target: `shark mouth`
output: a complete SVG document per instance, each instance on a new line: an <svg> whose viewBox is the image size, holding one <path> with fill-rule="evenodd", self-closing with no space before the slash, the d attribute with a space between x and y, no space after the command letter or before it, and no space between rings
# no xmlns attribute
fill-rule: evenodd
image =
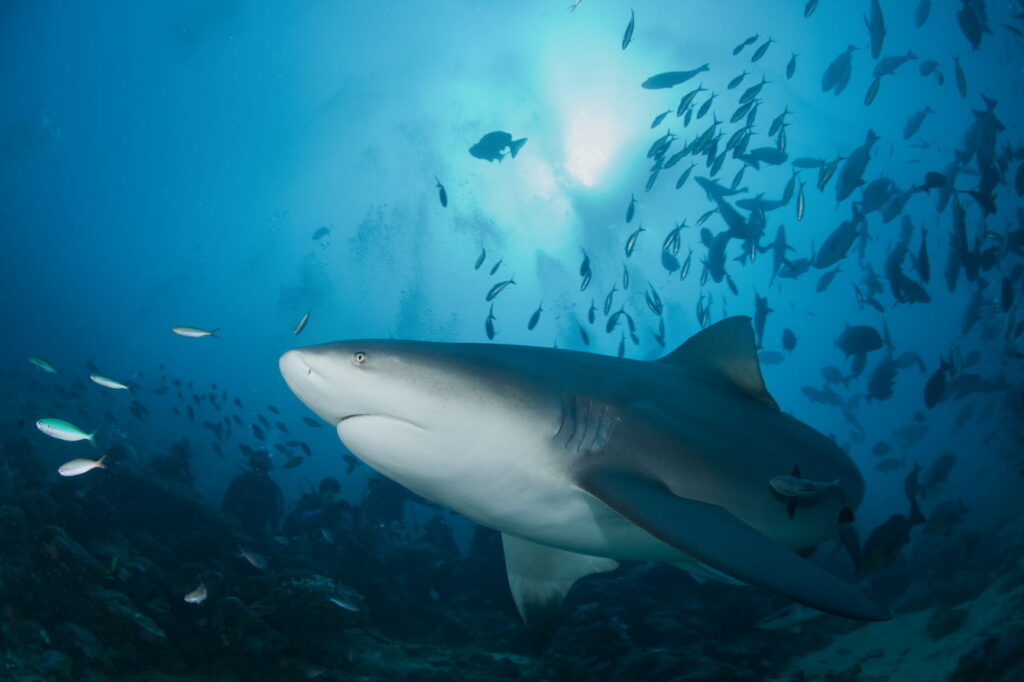
<svg viewBox="0 0 1024 682"><path fill-rule="evenodd" d="M398 417L384 414L362 413L358 413L344 416L336 422L336 429L340 429L342 426L352 422L352 420L364 421L371 420L379 420L385 424L409 426L425 431L424 427L414 422Z"/></svg>

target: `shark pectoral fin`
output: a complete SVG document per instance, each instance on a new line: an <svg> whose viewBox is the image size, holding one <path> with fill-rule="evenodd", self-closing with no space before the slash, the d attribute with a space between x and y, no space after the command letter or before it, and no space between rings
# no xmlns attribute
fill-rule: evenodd
<svg viewBox="0 0 1024 682"><path fill-rule="evenodd" d="M750 318L745 316L734 316L718 322L699 332L658 362L680 364L699 367L732 383L753 398L778 411L778 406L765 387L758 362L756 346Z"/></svg>
<svg viewBox="0 0 1024 682"><path fill-rule="evenodd" d="M794 553L738 519L723 507L676 496L661 482L634 472L603 469L582 472L577 482L581 487L655 537L713 568L746 583L761 587L835 615L862 620L887 620L891 614L837 577Z"/></svg>
<svg viewBox="0 0 1024 682"><path fill-rule="evenodd" d="M575 553L531 542L502 532L502 539L509 585L517 608L524 621L533 626L541 625L549 619L575 581L587 575L616 569L619 565L615 560Z"/></svg>

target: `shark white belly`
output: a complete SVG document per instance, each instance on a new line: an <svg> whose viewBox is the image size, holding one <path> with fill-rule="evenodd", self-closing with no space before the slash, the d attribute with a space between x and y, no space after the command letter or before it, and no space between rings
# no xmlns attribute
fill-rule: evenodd
<svg viewBox="0 0 1024 682"><path fill-rule="evenodd" d="M524 437L513 448L507 444L493 443L491 426L485 422L471 422L457 440L465 445L460 455L463 461L491 463L485 470L441 466L421 469L402 464L413 448L420 452L431 451L427 458L435 460L443 459L440 453L457 446L452 443L433 443L428 435L416 429L409 429L407 442L395 437L399 426L388 419L361 418L344 420L338 431L340 439L358 456L369 462L380 473L428 499L449 507L474 522L530 541L576 553L613 558L671 563L685 560L687 555L654 537L574 484L562 469L548 465L561 455L548 439ZM393 453L383 453L380 444L386 438L396 442ZM452 479L460 480L457 494L453 494Z"/></svg>

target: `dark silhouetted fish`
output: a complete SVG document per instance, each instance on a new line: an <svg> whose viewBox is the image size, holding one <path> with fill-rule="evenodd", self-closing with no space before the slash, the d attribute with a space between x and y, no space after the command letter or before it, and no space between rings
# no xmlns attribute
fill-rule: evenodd
<svg viewBox="0 0 1024 682"><path fill-rule="evenodd" d="M493 303L492 303L488 314L485 320L485 331L489 340L493 340L496 333L494 323L496 319L493 313Z"/></svg>
<svg viewBox="0 0 1024 682"><path fill-rule="evenodd" d="M840 267L836 267L835 269L823 273L816 284L816 292L820 293L826 290L834 279L836 275L840 272Z"/></svg>
<svg viewBox="0 0 1024 682"><path fill-rule="evenodd" d="M931 6L931 0L919 0L918 4L915 11L915 26L919 28L925 24L930 14Z"/></svg>
<svg viewBox="0 0 1024 682"><path fill-rule="evenodd" d="M876 76L873 80L865 94L864 103L865 106L870 106L876 98L880 88L881 80L881 76Z"/></svg>
<svg viewBox="0 0 1024 682"><path fill-rule="evenodd" d="M867 132L864 144L853 151L845 161L839 173L836 185L836 201L844 201L859 186L863 183L863 175L870 160L872 148L879 138L871 128Z"/></svg>
<svg viewBox="0 0 1024 682"><path fill-rule="evenodd" d="M845 51L841 53L830 63L822 77L821 86L823 91L833 90L835 95L839 95L847 86L850 80L852 69L852 56L854 51L858 49L855 45L850 44Z"/></svg>
<svg viewBox="0 0 1024 682"><path fill-rule="evenodd" d="M965 74L959 60L958 55L954 55L955 77L958 91L961 97L962 98L966 98L967 90L967 83Z"/></svg>
<svg viewBox="0 0 1024 682"><path fill-rule="evenodd" d="M908 50L908 52L904 55L887 56L878 61L875 66L872 74L877 78L895 73L896 70L908 61L917 59L917 55L912 50Z"/></svg>
<svg viewBox="0 0 1024 682"><path fill-rule="evenodd" d="M491 287L485 297L486 302L492 301L507 288L516 284L513 277L509 279L498 282Z"/></svg>
<svg viewBox="0 0 1024 682"><path fill-rule="evenodd" d="M667 115L673 111L670 109L667 111L657 115L652 121L650 128L653 129L657 127L661 123L662 123Z"/></svg>
<svg viewBox="0 0 1024 682"><path fill-rule="evenodd" d="M836 341L836 345L848 356L853 355L861 355L882 348L884 344L882 337L874 327L867 325L858 325L852 326L848 325Z"/></svg>
<svg viewBox="0 0 1024 682"><path fill-rule="evenodd" d="M866 540L862 549L862 557L858 570L862 575L878 572L888 567L896 560L904 546L909 542L911 529L917 525L923 524L925 520L918 507L916 501L912 500L909 518L899 514L894 515L885 522L873 530Z"/></svg>
<svg viewBox="0 0 1024 682"><path fill-rule="evenodd" d="M977 50L980 46L984 33L991 33L987 20L987 15L985 5L985 0L961 0L961 7L957 14L957 21L964 35L972 45L972 49Z"/></svg>
<svg viewBox="0 0 1024 682"><path fill-rule="evenodd" d="M631 42L635 26L635 14L631 8L631 16L622 38L621 45L622 50L625 50Z"/></svg>
<svg viewBox="0 0 1024 682"><path fill-rule="evenodd" d="M924 472L919 482L919 489L922 497L925 497L935 492L936 489L945 484L956 462L956 456L949 453L945 453L937 458Z"/></svg>
<svg viewBox="0 0 1024 682"><path fill-rule="evenodd" d="M528 330L533 330L539 322L540 316L543 310L542 305L539 305L538 307L531 316L528 322Z"/></svg>
<svg viewBox="0 0 1024 682"><path fill-rule="evenodd" d="M635 249L637 241L641 232L645 231L641 224L629 237L624 247L625 254L627 258L630 257Z"/></svg>
<svg viewBox="0 0 1024 682"><path fill-rule="evenodd" d="M761 296L755 292L755 309L753 317L753 323L756 339L756 348L760 349L762 345L764 330L768 314L774 311L769 308L767 298Z"/></svg>
<svg viewBox="0 0 1024 682"><path fill-rule="evenodd" d="M825 240L815 256L814 267L818 269L828 268L845 258L857 237L863 218L859 213L855 203L853 209L854 216L840 224Z"/></svg>
<svg viewBox="0 0 1024 682"><path fill-rule="evenodd" d="M925 107L925 108L917 112L910 117L904 127L903 132L903 138L908 139L917 133L924 121L925 117L929 114L935 111L928 106Z"/></svg>
<svg viewBox="0 0 1024 682"><path fill-rule="evenodd" d="M527 138L513 140L511 134L503 131L495 131L486 134L475 144L469 149L469 153L476 158L492 162L496 160L500 162L505 156L510 155L515 158L522 147L526 143ZM504 152L507 148L508 152Z"/></svg>
<svg viewBox="0 0 1024 682"><path fill-rule="evenodd" d="M689 80L698 74L709 70L709 64L705 63L698 68L686 71L680 71L666 72L650 77L641 84L641 87L647 89L659 89L670 88Z"/></svg>
<svg viewBox="0 0 1024 682"><path fill-rule="evenodd" d="M946 384L946 375L950 367L949 363L943 357L940 361L939 366L926 382L924 390L924 401L928 409L935 407L944 397Z"/></svg>
<svg viewBox="0 0 1024 682"><path fill-rule="evenodd" d="M447 193L445 188L435 175L436 187L437 191L438 189L439 199L442 207L446 207L448 203L448 198Z"/></svg>
<svg viewBox="0 0 1024 682"><path fill-rule="evenodd" d="M772 43L775 42L770 36L767 41L766 41L755 50L751 57L751 62L754 63L760 60L765 54Z"/></svg>
<svg viewBox="0 0 1024 682"><path fill-rule="evenodd" d="M864 17L864 22L868 29L870 41L871 53L872 58L877 60L880 56L886 32L884 18L879 0L871 0L871 11L870 16Z"/></svg>
<svg viewBox="0 0 1024 682"><path fill-rule="evenodd" d="M787 327L783 329L782 338L782 346L785 351L790 352L794 350L797 344L797 338L794 332Z"/></svg>

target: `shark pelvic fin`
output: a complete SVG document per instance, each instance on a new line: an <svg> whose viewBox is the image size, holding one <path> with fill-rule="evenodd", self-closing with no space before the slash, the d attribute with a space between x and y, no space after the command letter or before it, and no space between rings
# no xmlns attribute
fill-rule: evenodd
<svg viewBox="0 0 1024 682"><path fill-rule="evenodd" d="M614 570L619 565L615 560L575 553L535 543L502 532L503 546L509 583L514 601L521 616L532 627L543 626L550 621L568 591L576 580L590 574Z"/></svg>
<svg viewBox="0 0 1024 682"><path fill-rule="evenodd" d="M765 387L758 362L754 337L750 318L745 316L735 316L724 319L697 333L659 362L695 366L717 375L733 384L755 399L778 411L778 406Z"/></svg>
<svg viewBox="0 0 1024 682"><path fill-rule="evenodd" d="M595 468L581 472L578 484L613 509L657 538L710 567L744 582L767 589L818 609L844 617L863 620L887 620L891 614L836 576L808 561L741 521L722 506L676 496L660 481L635 472Z"/></svg>

